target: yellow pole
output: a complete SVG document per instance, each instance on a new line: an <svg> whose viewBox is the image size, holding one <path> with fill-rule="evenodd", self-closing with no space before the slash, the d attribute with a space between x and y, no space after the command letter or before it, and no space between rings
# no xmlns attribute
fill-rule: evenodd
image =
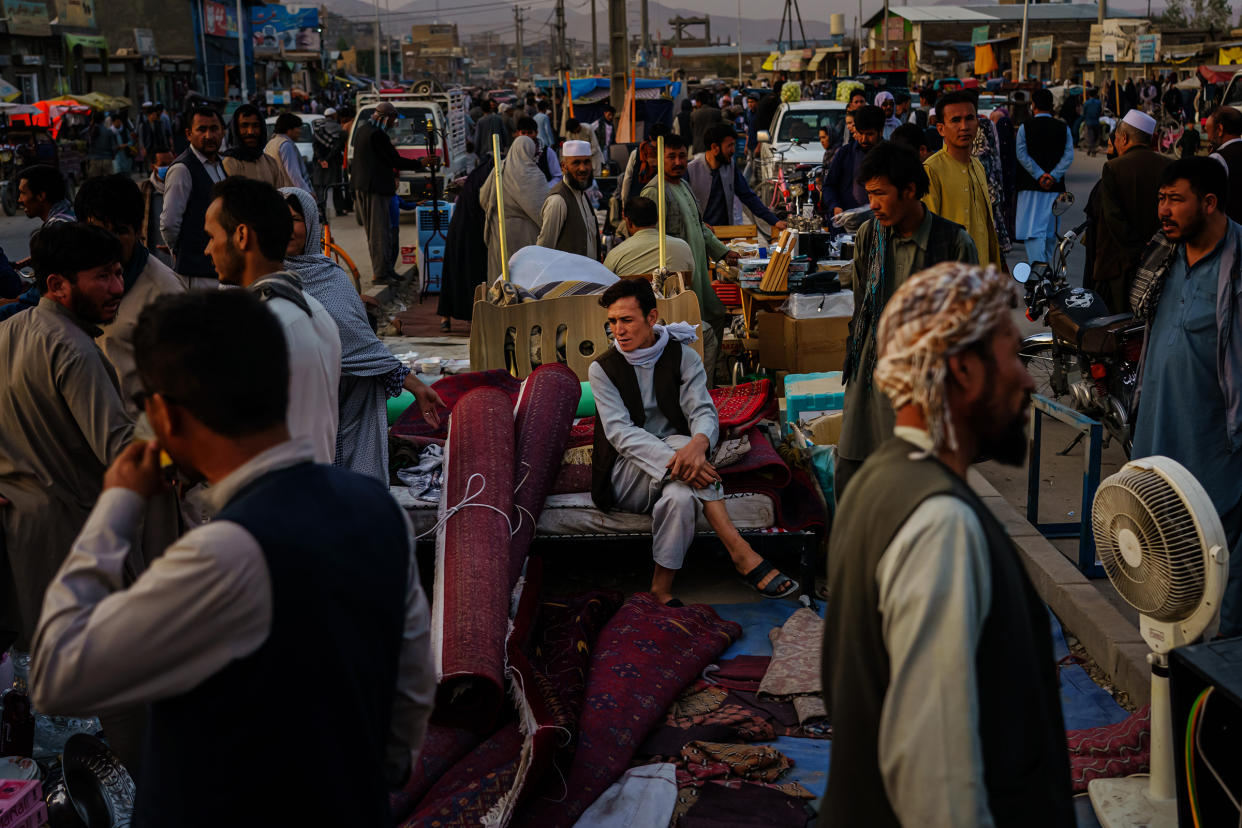
<svg viewBox="0 0 1242 828"><path fill-rule="evenodd" d="M492 134L492 142L496 196L498 215L499 238L501 250L502 276L506 282L510 281L505 226L503 199L503 191L499 134Z"/></svg>
<svg viewBox="0 0 1242 828"><path fill-rule="evenodd" d="M659 267L662 272L666 267L666 218L664 156L664 139L662 135L657 138L657 167L659 220L658 224L659 242Z"/></svg>

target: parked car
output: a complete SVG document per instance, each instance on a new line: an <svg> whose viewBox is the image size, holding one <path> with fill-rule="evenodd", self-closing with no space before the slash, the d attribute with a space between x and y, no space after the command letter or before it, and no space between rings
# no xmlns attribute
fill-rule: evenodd
<svg viewBox="0 0 1242 828"><path fill-rule="evenodd" d="M757 150L761 184L758 193L766 201L770 200L772 187L766 182L775 177L778 163L784 168L786 176L818 165L823 161L824 152L819 142L818 133L821 127L828 127L834 136L842 131L846 112L846 103L827 100L807 100L780 104L769 131L759 131Z"/></svg>

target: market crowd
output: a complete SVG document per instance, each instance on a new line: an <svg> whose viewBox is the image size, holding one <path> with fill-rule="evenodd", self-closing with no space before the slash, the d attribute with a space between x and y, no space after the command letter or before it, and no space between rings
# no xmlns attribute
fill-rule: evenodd
<svg viewBox="0 0 1242 828"><path fill-rule="evenodd" d="M243 104L227 124L213 106L192 106L181 117L180 153L155 106L135 139L152 148L150 177L141 186L115 164L116 144L99 131L98 162L71 202L57 171L35 166L18 174L22 209L43 223L31 239L32 287L0 271L0 359L10 370L0 384L0 648L13 652L33 707L50 715L99 715L112 746L138 781L137 825L226 825L243 809L274 824L388 824L387 794L407 779L435 696L428 613L407 516L388 495L387 399L408 390L430 423L442 401L378 341L348 274L321 251L327 207L360 211L377 281L397 281L390 209L398 171L423 168L392 148L393 106L381 102L357 129L348 203L340 176L307 174L295 149L302 121L281 115L270 138L260 109ZM862 216L844 285L855 297L844 371L846 404L834 475L838 508L830 542L822 685L835 743L820 825L1073 825L1067 755L1047 616L1004 529L964 482L970 465L984 458L1020 465L1032 382L1021 360L1007 255L1020 240L1030 258L1050 261L1057 243L1056 206L1076 151L1097 152L1106 97L1130 100L1126 87L1086 91L1081 112L1059 110L1050 89L1035 89L1020 124L1005 105L981 116L977 91L923 89L920 96L849 94L845 117L819 134L826 154L815 209L826 223L847 212ZM751 587L767 597L787 597L800 586L754 553L731 526L711 457L721 435L711 396L729 316L711 286L711 264L737 261L712 230L747 215L775 234L788 221L755 195L754 144L785 96L781 84L729 98L704 91L667 126L654 124L632 150L614 155L620 125L610 109L594 124L552 119L554 101L534 93L519 106L480 101L449 240L440 310L447 328L479 284L499 274L501 206L509 255L533 244L597 260L621 277L652 272L661 243L701 305L703 358L684 345L695 333L659 323L649 282L624 278L599 297L617 341L589 372L598 410L592 484L594 501L654 514L652 595L675 609L672 585L702 511ZM1167 454L1187 466L1213 497L1235 555L1242 550L1242 213L1242 111L1223 106L1205 113L1210 154L1171 159L1154 148L1157 124L1147 86L1107 135L1108 161L1087 205L1092 231L1086 278L1114 312L1132 312L1146 325L1133 455ZM1221 634L1242 634L1242 567L1233 569L1222 613ZM606 164L617 165L619 214L601 222L596 182ZM264 747L290 753L215 786L220 771ZM331 770L320 796L272 797L272 791L304 791L313 768ZM340 153L343 131L335 110L321 129L326 152ZM1021 716L991 700L1017 693ZM498 189L492 137L504 153Z"/></svg>

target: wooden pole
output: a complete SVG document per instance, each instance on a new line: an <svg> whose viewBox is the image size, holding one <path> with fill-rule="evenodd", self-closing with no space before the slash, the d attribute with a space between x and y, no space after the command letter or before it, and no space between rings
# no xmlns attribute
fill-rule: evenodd
<svg viewBox="0 0 1242 828"><path fill-rule="evenodd" d="M657 138L657 164L659 221L658 222L659 244L659 267L662 272L666 267L666 218L664 158L664 139L662 135Z"/></svg>
<svg viewBox="0 0 1242 828"><path fill-rule="evenodd" d="M502 273L504 281L510 281L503 201L502 169L499 138L499 134L492 134L492 142L495 183L498 218L499 237L501 249Z"/></svg>

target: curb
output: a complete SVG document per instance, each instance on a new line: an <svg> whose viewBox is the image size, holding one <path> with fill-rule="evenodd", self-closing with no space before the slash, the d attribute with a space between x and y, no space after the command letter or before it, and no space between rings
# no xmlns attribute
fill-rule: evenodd
<svg viewBox="0 0 1242 828"><path fill-rule="evenodd" d="M1078 638L1091 656L1119 689L1125 691L1136 705L1141 706L1150 702L1150 669L1146 659L1150 649L1140 636L1138 629L1121 614L1057 548L1053 547L976 469L970 469L968 482L1010 534L1038 593L1060 620L1065 628Z"/></svg>

